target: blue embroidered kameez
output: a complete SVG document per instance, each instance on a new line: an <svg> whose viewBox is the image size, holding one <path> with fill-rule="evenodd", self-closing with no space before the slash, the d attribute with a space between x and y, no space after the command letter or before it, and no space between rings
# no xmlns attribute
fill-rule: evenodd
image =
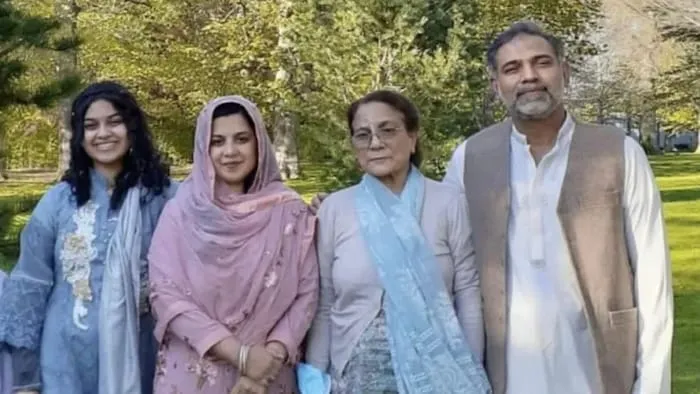
<svg viewBox="0 0 700 394"><path fill-rule="evenodd" d="M107 248L115 228L119 212L110 209L110 199L106 179L93 171L91 175L92 186L91 199L81 207L77 207L69 185L61 183L51 188L41 199L21 235L19 260L6 283L0 299L0 343L5 343L13 348L15 388L41 389L42 394L99 394L98 324L104 266ZM142 263L141 272L140 363L143 394L151 394L157 348L153 334L153 322L146 297L148 293L146 257L152 234L163 207L175 190L172 186L162 196L147 196L142 211L143 240L141 249Z"/></svg>

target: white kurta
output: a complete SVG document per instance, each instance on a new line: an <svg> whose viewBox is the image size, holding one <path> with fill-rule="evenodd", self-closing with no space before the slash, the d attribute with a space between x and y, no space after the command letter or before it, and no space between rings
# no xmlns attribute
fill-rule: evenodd
<svg viewBox="0 0 700 394"><path fill-rule="evenodd" d="M511 192L508 250L509 265L508 269L507 392L511 394L594 394L598 375L593 339L585 319L583 302L557 209L575 124L572 118L568 116L553 147L537 165L530 152L525 136L514 128L511 137L510 178ZM646 156L638 142L628 137L625 141L625 181L623 198L627 244L635 277L635 296L638 304L640 333L634 394L670 394L671 381L670 370L673 322L673 302L670 265L659 192ZM463 181L465 141L455 150L443 181L464 189Z"/></svg>

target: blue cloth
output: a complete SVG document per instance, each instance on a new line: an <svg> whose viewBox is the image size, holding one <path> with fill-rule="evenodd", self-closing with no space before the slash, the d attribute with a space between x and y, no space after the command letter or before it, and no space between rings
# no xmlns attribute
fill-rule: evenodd
<svg viewBox="0 0 700 394"><path fill-rule="evenodd" d="M424 194L425 178L414 166L410 171L404 189L398 197L376 178L368 174L363 176L356 195L356 205L361 231L386 293L384 301L393 366L400 394L490 394L491 389L483 366L472 355L444 283L432 250L428 245L419 223Z"/></svg>
<svg viewBox="0 0 700 394"><path fill-rule="evenodd" d="M331 382L330 375L309 364L303 363L299 363L296 367L296 371L297 383L300 394L330 394L331 386Z"/></svg>
<svg viewBox="0 0 700 394"><path fill-rule="evenodd" d="M40 200L22 232L20 240L20 257L5 285L0 301L0 343L5 343L16 349L29 349L40 365L34 363L34 369L40 369L41 382L14 381L16 387L42 387L41 394L99 394L99 352L98 339L101 293L107 248L118 221L118 213L109 207L110 197L105 179L93 171L91 175L92 187L90 201L78 210L68 184L61 183L51 188ZM139 345L142 394L152 393L157 346L153 333L153 321L150 313L142 313L139 318ZM142 208L141 274L143 285L147 286L146 256L151 236L161 211L172 191L150 199ZM36 375L31 371L15 371L15 377ZM24 355L28 352L13 351L13 355ZM26 359L16 365L31 365Z"/></svg>
<svg viewBox="0 0 700 394"><path fill-rule="evenodd" d="M100 394L141 394L140 364L132 361L139 359L139 328L138 324L141 286L141 256L142 236L141 193L141 188L131 188L128 193L121 207L115 232L111 239L107 252L103 282L99 321L99 373Z"/></svg>

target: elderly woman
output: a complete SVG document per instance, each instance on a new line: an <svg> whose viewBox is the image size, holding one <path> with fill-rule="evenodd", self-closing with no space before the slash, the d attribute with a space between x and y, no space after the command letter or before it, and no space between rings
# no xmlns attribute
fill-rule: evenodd
<svg viewBox="0 0 700 394"><path fill-rule="evenodd" d="M463 196L450 187L424 177L418 168L420 161L418 146L419 114L412 102L398 93L390 91L375 91L353 103L348 110L348 124L356 158L365 173L360 183L330 195L320 207L317 244L321 278L320 306L308 338L307 362L332 376L332 393L489 393L490 389L482 364L483 330L479 283Z"/></svg>

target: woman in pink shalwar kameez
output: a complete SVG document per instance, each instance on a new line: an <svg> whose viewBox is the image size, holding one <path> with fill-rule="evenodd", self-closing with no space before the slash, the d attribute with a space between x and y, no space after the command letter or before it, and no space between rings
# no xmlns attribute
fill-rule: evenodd
<svg viewBox="0 0 700 394"><path fill-rule="evenodd" d="M297 393L293 367L297 360L299 348L316 310L319 284L316 253L313 241L315 220L298 194L284 186L260 113L254 104L243 98L236 96L215 99L206 106L198 118L192 173L179 188L177 194L165 207L154 235L149 255L152 307L157 320L155 334L160 346L155 382L155 394Z"/></svg>

